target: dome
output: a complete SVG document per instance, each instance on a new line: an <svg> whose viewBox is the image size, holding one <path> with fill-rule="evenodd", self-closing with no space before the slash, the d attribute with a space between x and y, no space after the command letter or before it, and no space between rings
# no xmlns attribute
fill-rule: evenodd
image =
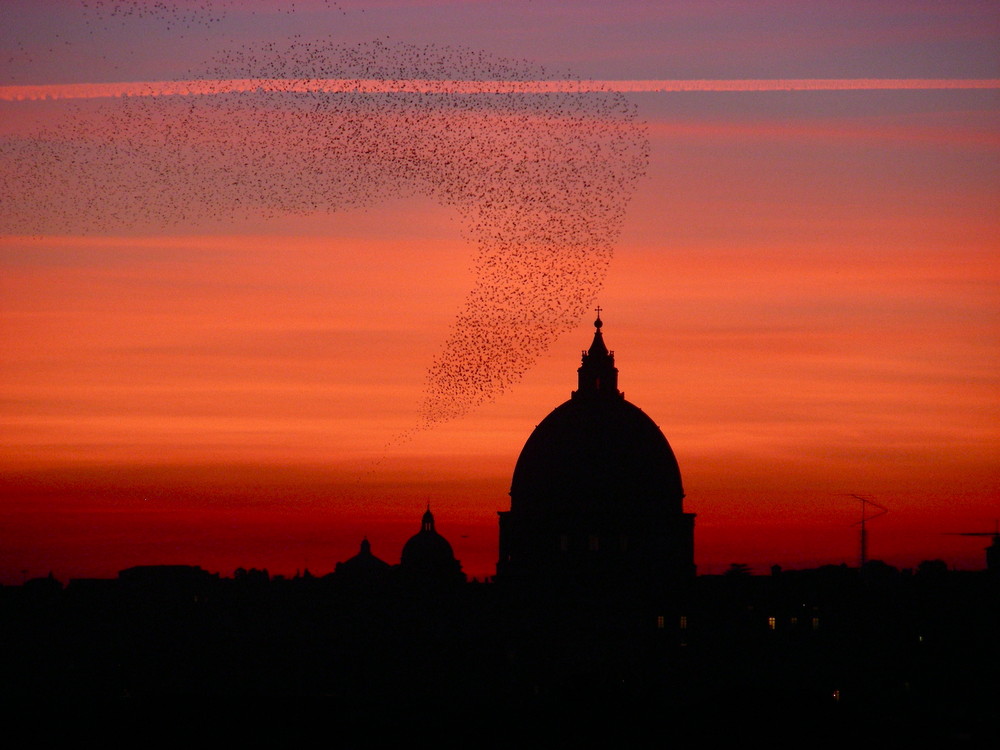
<svg viewBox="0 0 1000 750"><path fill-rule="evenodd" d="M626 400L618 388L618 370L615 366L614 353L607 348L602 333L603 323L598 314L592 345L583 354L578 373L578 389L571 394L572 398L555 409L539 424L529 437L516 464L511 487L512 511L534 513L574 509L622 512L631 507L657 505L664 510L680 512L683 492L677 461L663 433L643 411Z"/></svg>
<svg viewBox="0 0 1000 750"><path fill-rule="evenodd" d="M433 516L428 508L422 519L421 530L407 541L401 553L401 567L406 570L420 574L453 574L461 571L460 563L456 560L451 544L435 530Z"/></svg>
<svg viewBox="0 0 1000 750"><path fill-rule="evenodd" d="M658 503L668 510L680 512L683 492L679 467L671 447L657 425L639 408L622 398L591 399L574 398L557 407L531 433L516 464L510 490L512 511L536 512L568 510L567 505L583 508L597 504L619 506Z"/></svg>
<svg viewBox="0 0 1000 750"><path fill-rule="evenodd" d="M401 564L407 567L421 567L432 566L443 563L450 564L455 560L453 550L449 542L442 536L434 532L428 533L420 532L409 539L403 547L401 558Z"/></svg>
<svg viewBox="0 0 1000 750"><path fill-rule="evenodd" d="M577 389L566 402L554 409L530 434L517 460L511 483L511 510L499 512L498 581L539 592L586 591L613 595L638 591L659 594L693 577L693 515L682 510L684 494L678 464L671 447L655 422L618 390L618 373L613 354L604 343L601 317L597 317L592 345L582 353Z"/></svg>
<svg viewBox="0 0 1000 750"><path fill-rule="evenodd" d="M357 577L370 577L384 574L390 569L390 565L372 554L370 543L366 536L361 543L359 553L345 561L336 563L335 572L339 574Z"/></svg>

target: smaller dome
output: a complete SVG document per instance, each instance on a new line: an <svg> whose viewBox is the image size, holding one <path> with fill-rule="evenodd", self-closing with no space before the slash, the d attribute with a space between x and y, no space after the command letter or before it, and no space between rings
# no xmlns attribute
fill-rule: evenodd
<svg viewBox="0 0 1000 750"><path fill-rule="evenodd" d="M335 572L339 575L343 575L355 577L370 577L384 574L390 569L390 565L372 554L370 542L365 537L361 543L359 553L345 561L336 563Z"/></svg>
<svg viewBox="0 0 1000 750"><path fill-rule="evenodd" d="M433 515L428 508L422 519L421 530L407 541L403 548L401 556L401 569L424 575L453 575L461 571L460 563L455 558L453 550L449 542L435 530Z"/></svg>

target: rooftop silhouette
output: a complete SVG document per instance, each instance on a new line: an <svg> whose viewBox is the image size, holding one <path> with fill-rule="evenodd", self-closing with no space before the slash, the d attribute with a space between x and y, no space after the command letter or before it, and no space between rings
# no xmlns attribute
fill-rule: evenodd
<svg viewBox="0 0 1000 750"><path fill-rule="evenodd" d="M287 740L289 719L304 735L335 724L348 744L377 745L415 726L440 737L483 737L482 743L645 742L664 727L728 743L755 736L801 742L803 737L941 743L988 736L997 701L996 675L1000 660L1000 578L994 565L982 572L952 572L940 561L925 561L914 571L900 571L879 561L758 575L736 562L724 576L694 576L692 514L684 513L680 472L671 447L655 423L620 392L614 354L604 343L603 320L598 316L592 343L582 356L577 389L529 435L513 473L510 510L500 512L500 556L494 581L467 581L450 542L439 531L429 505L395 565L375 556L368 538L329 574L273 577L265 570L239 568L230 579L192 565L135 565L111 580L38 578L0 589L1 698L10 705L59 706L67 739L87 730L133 735L169 714L177 728L221 730L227 739ZM21 720L44 720L28 709ZM179 715L176 701L190 701Z"/></svg>

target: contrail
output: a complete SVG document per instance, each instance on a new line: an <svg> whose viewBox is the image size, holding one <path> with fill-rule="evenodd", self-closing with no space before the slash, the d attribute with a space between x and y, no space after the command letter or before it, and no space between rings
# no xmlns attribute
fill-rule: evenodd
<svg viewBox="0 0 1000 750"><path fill-rule="evenodd" d="M281 78L249 78L245 79L199 79L168 81L84 83L7 86L0 87L0 101L16 101L206 95L248 92L327 93L509 94L588 93L771 92L779 91L940 90L1000 89L1000 79L740 79L610 80L455 80L406 79L400 80L332 78L303 79Z"/></svg>

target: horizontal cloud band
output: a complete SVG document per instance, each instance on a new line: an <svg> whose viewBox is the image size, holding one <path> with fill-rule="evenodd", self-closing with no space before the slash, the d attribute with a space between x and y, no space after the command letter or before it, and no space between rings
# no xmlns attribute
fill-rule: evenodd
<svg viewBox="0 0 1000 750"><path fill-rule="evenodd" d="M457 80L307 79L255 78L251 79L200 79L176 81L89 83L12 86L0 86L0 101L16 101L129 97L203 95L250 92L330 93L514 94L577 93L603 92L632 93L815 91L1000 89L1000 79L820 79L668 80Z"/></svg>

